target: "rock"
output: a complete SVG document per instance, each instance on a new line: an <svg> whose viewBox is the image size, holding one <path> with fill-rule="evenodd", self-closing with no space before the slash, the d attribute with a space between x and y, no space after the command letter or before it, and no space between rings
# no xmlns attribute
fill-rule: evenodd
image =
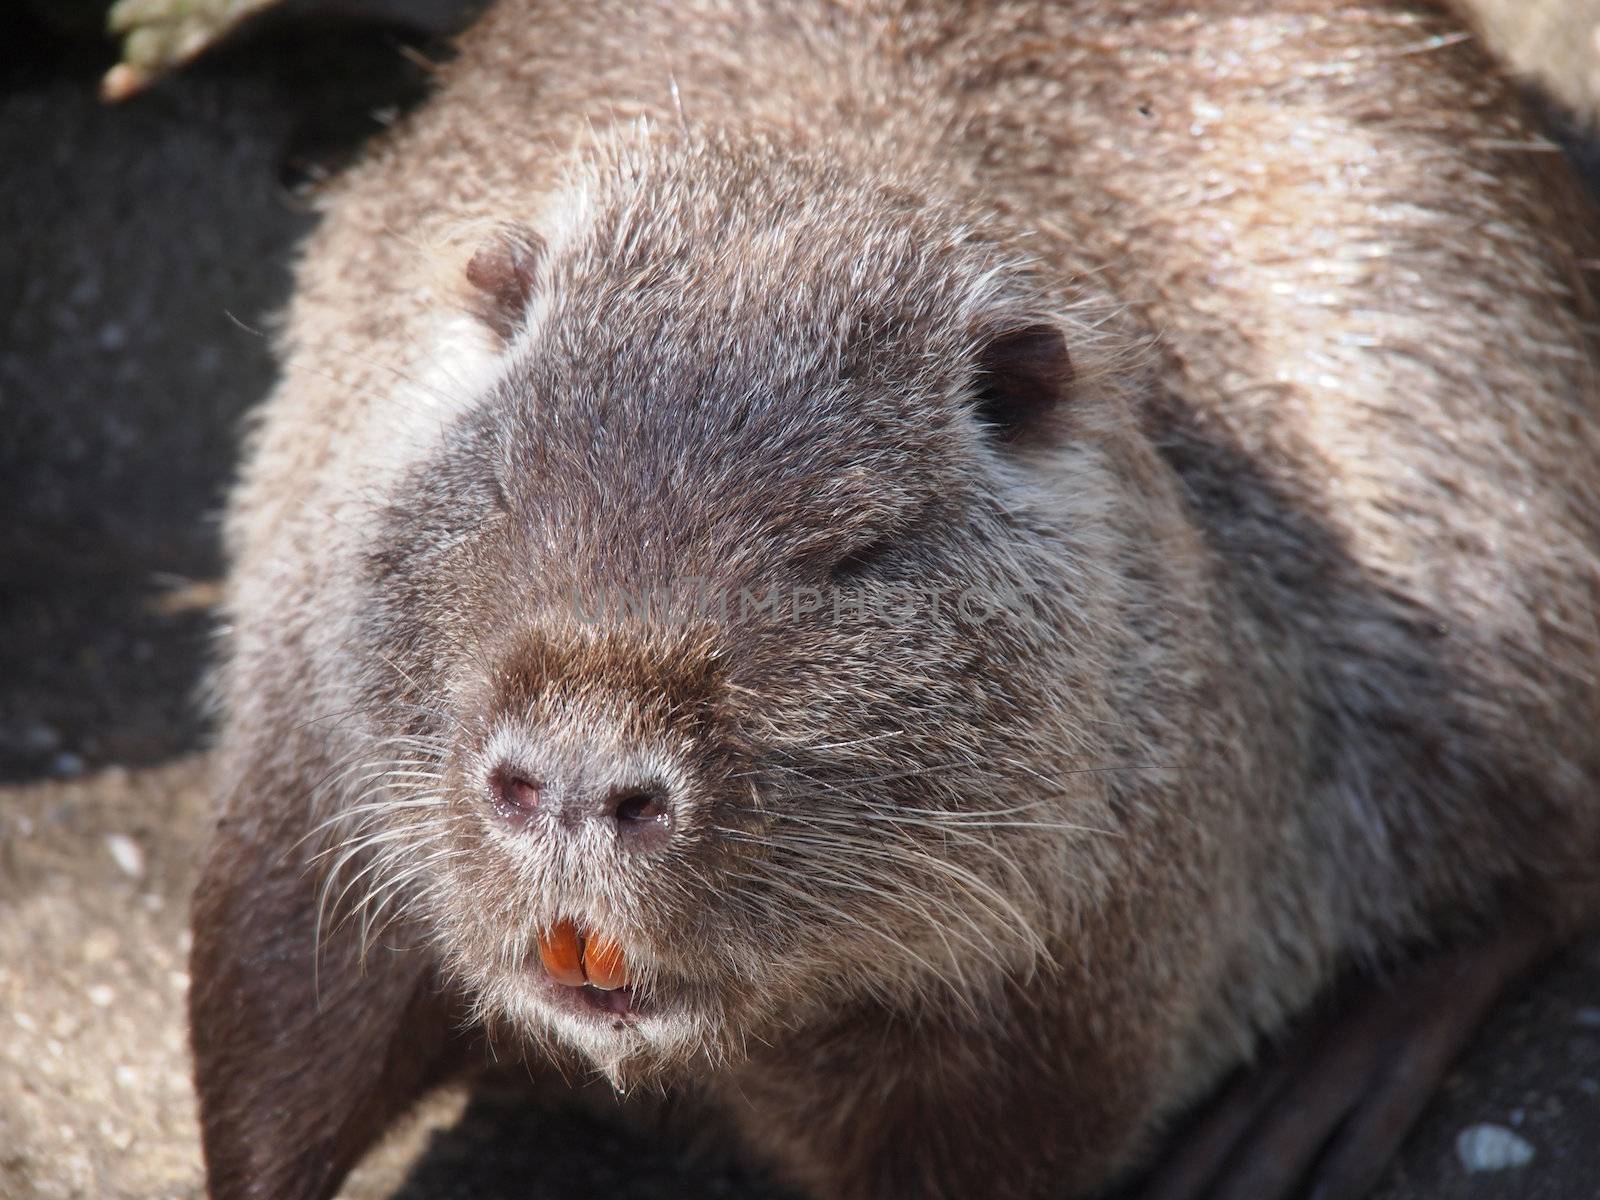
<svg viewBox="0 0 1600 1200"><path fill-rule="evenodd" d="M131 838L123 834L110 834L104 839L107 849L118 866L125 874L134 879L141 879L145 872L144 854L142 848Z"/></svg>
<svg viewBox="0 0 1600 1200"><path fill-rule="evenodd" d="M1507 1170L1523 1167L1533 1160L1536 1152L1532 1144L1508 1128L1497 1124L1483 1123L1465 1128L1456 1138L1456 1150L1458 1158L1469 1174Z"/></svg>

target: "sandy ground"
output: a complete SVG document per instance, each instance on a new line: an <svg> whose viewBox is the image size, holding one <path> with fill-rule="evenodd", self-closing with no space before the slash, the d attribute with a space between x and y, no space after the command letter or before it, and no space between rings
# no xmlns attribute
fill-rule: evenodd
<svg viewBox="0 0 1600 1200"><path fill-rule="evenodd" d="M1 10L0 119L0 514L0 742L0 1199L187 1200L201 1190L182 1024L186 897L205 827L204 721L195 697L210 624L206 608L218 567L213 514L230 470L241 415L270 385L273 364L262 332L287 291L290 253L312 218L285 183L332 162L417 82L389 34L288 36L228 53L119 110L102 109L91 96L110 51L46 39L24 17ZM1499 1014L1457 1070L1380 1193L1383 1199L1590 1200L1600 1184L1600 939L1577 947ZM535 1200L546 1197L776 1196L750 1173L689 1157L675 1138L632 1131L581 1109L542 1112L501 1091L443 1095L367 1164L345 1193L360 1200ZM1482 1124L1509 1133L1522 1165L1469 1174L1457 1142Z"/></svg>

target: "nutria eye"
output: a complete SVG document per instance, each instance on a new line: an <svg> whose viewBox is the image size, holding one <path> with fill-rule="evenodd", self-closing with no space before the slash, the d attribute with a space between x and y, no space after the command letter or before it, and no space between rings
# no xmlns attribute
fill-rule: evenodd
<svg viewBox="0 0 1600 1200"><path fill-rule="evenodd" d="M498 472L492 470L489 477L491 497L496 511L502 515L509 515L511 511L511 503L503 482Z"/></svg>
<svg viewBox="0 0 1600 1200"><path fill-rule="evenodd" d="M864 544L848 552L835 563L829 576L835 584L845 584L860 581L869 575L891 557L897 546L895 541L886 536Z"/></svg>

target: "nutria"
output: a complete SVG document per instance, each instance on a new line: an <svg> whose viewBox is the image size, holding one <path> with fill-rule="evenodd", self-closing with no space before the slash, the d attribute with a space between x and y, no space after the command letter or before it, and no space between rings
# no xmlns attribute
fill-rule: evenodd
<svg viewBox="0 0 1600 1200"><path fill-rule="evenodd" d="M1079 1196L1137 1167L1166 1123L1349 970L1380 976L1446 950L1469 983L1433 984L1470 1014L1549 937L1596 910L1600 382L1583 260L1595 257L1595 210L1451 17L1420 3L1092 1L1064 4L543 4L506 0L466 35L434 98L331 187L287 316L285 369L232 500L218 831L196 896L191 1018L212 1197L321 1198L413 1098L486 1048L693 1096L730 1116L755 1152L815 1197ZM1318 1170L1330 1196L1359 1191L1397 1122L1394 1093L1363 1075L1252 1195L1280 1195L1353 1104L1356 1114Z"/></svg>

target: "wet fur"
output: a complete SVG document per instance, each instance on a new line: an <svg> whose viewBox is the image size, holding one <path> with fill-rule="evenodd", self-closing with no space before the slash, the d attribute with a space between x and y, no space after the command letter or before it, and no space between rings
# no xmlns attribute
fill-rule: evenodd
<svg viewBox="0 0 1600 1200"><path fill-rule="evenodd" d="M1025 1196L1093 1188L1136 1159L1160 1124L1351 964L1377 968L1519 902L1567 915L1594 903L1600 428L1592 304L1580 263L1594 256L1595 213L1451 20L1424 5L1128 3L974 9L866 5L647 9L501 3L467 36L434 101L331 188L286 321L284 382L264 413L230 514L232 624L222 673L224 820L197 895L192 1015L212 1196L320 1197L417 1091L481 1051L482 1034L635 1084L689 1087L726 1108L755 1147L819 1196ZM597 840L558 853L484 819L484 772L518 752L565 769L665 775L681 818L670 850L644 867ZM724 623L681 612L582 624L571 603L688 577L720 592L945 580L1023 599L978 632L956 621L847 625L783 611ZM524 986L538 928L575 911L620 933L650 986L682 998L682 1015L638 1033L585 1030L543 1012ZM1010 333L1058 328L1072 356L1058 407L1009 438L981 420L986 357ZM508 232L531 256L485 314L469 256Z"/></svg>

